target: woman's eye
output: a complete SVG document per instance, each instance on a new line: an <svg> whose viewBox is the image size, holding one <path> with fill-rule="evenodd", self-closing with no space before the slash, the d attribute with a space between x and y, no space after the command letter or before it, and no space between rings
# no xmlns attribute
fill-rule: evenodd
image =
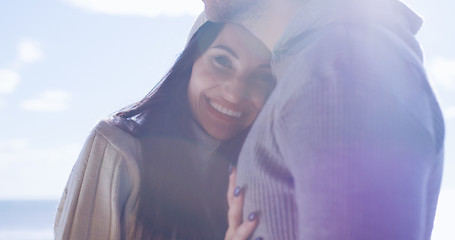
<svg viewBox="0 0 455 240"><path fill-rule="evenodd" d="M224 68L232 68L232 65L230 60L227 56L219 55L214 57L214 61L217 66L220 66Z"/></svg>

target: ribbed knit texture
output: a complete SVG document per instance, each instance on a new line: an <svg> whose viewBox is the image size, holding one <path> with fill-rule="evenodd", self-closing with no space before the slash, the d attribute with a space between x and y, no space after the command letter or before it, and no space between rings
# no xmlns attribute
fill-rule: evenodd
<svg viewBox="0 0 455 240"><path fill-rule="evenodd" d="M275 49L272 65L278 84L251 130L240 156L238 166L238 184L245 187L244 220L252 211L259 211L259 225L251 238L262 237L266 240L290 240L303 239L319 240L430 239L441 180L443 152L444 126L440 109L423 70L420 48L414 37L420 25L420 19L401 3L391 0L376 1L368 0L309 0L299 11L290 24Z"/></svg>
<svg viewBox="0 0 455 240"><path fill-rule="evenodd" d="M72 171L60 203L54 225L54 239L124 239L135 222L135 215L140 181L138 163L140 156L139 141L117 127L102 120L87 139L79 158Z"/></svg>

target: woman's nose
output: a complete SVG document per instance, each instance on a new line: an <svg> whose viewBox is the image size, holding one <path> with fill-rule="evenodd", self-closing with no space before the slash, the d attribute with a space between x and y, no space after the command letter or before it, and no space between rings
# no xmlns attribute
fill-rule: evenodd
<svg viewBox="0 0 455 240"><path fill-rule="evenodd" d="M231 79L230 81L226 82L225 89L225 99L233 103L239 103L249 98L249 94L248 85L245 81L240 78L235 78L237 79Z"/></svg>

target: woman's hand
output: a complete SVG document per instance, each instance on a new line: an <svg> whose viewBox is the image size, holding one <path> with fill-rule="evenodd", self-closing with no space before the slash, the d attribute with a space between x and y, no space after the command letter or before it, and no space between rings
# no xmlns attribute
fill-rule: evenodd
<svg viewBox="0 0 455 240"><path fill-rule="evenodd" d="M228 188L227 197L229 207L228 214L228 220L229 226L225 236L225 240L245 240L249 237L256 227L258 223L258 217L257 213L251 213L249 216L247 221L242 222L242 215L244 196L244 189L236 186L236 168L232 167L231 173L229 179L229 184Z"/></svg>

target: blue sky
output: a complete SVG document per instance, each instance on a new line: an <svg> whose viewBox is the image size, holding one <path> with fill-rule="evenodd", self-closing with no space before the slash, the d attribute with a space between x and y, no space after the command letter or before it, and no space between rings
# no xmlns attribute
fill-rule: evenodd
<svg viewBox="0 0 455 240"><path fill-rule="evenodd" d="M0 191L0 199L59 199L69 173L89 132L99 119L139 99L147 93L166 72L184 46L187 34L196 16L203 8L201 0L110 0L0 0ZM441 210L436 221L435 239L444 239L448 232L455 233L449 228L448 219L455 220L455 209L450 202L455 202L455 93L455 33L453 29L455 2L447 0L407 0L406 2L424 18L425 22L418 36L425 53L425 64L446 118L446 159L440 205Z"/></svg>
<svg viewBox="0 0 455 240"><path fill-rule="evenodd" d="M0 80L0 115L5 117L0 118L0 186L0 199L45 198L59 198L69 172L78 154L87 135L97 121L115 111L142 98L166 72L184 46L186 37L197 12L202 11L202 4L195 0L197 10L174 17L163 8L163 12L155 16L145 16L134 14L110 14L91 11L82 7L75 6L69 2L52 0L35 1L31 0L7 1L0 0ZM137 0L137 5L134 9L143 9L145 4ZM108 4L101 2L98 8Z"/></svg>

